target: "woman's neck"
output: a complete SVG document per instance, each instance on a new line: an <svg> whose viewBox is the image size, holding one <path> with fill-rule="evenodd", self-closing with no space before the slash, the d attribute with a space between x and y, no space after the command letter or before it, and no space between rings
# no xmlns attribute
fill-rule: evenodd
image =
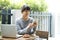
<svg viewBox="0 0 60 40"><path fill-rule="evenodd" d="M23 17L23 20L27 21L29 18L27 17Z"/></svg>

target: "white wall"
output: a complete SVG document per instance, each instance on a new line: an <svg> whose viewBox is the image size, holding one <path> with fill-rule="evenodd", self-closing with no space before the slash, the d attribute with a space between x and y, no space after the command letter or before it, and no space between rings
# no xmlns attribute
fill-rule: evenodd
<svg viewBox="0 0 60 40"><path fill-rule="evenodd" d="M48 4L48 8L49 12L52 12L53 18L55 25L55 35L59 35L58 34L60 35L60 0L46 0L47 4Z"/></svg>
<svg viewBox="0 0 60 40"><path fill-rule="evenodd" d="M21 10L11 10L11 12L13 15L11 17L11 24L15 24L16 20L20 18L21 18L22 14L21 15Z"/></svg>

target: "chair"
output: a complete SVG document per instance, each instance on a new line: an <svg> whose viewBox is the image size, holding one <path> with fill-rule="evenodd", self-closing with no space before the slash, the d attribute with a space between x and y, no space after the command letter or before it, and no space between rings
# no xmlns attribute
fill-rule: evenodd
<svg viewBox="0 0 60 40"><path fill-rule="evenodd" d="M48 32L46 31L36 31L36 35L40 37L40 38L44 38L48 40Z"/></svg>

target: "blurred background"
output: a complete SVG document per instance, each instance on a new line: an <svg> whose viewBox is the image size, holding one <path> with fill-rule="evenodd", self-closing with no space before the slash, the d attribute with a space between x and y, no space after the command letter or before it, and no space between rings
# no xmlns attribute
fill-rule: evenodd
<svg viewBox="0 0 60 40"><path fill-rule="evenodd" d="M8 11L10 9L11 10L11 14L13 14L14 16L12 16L11 21L10 20L11 24L14 24L15 21L13 20L13 17L14 19L16 18L15 16L17 16L17 19L19 16L17 16L17 13L19 15L18 13L19 13L20 10L23 5L27 5L30 6L31 9L31 14L30 15L32 17L38 20L38 23L39 24L37 30L42 30L42 31L49 31L50 36L52 36L55 37L55 40L58 40L60 35L60 0L0 0L0 25L2 23L2 17L1 14L2 14L2 10L4 10L4 9ZM6 25L8 22L7 21L8 21L8 18L6 19ZM14 14L15 12L16 14ZM8 12L7 13L8 14ZM8 17L6 16L6 17ZM14 21L14 22L13 22ZM39 29L38 29L39 28Z"/></svg>

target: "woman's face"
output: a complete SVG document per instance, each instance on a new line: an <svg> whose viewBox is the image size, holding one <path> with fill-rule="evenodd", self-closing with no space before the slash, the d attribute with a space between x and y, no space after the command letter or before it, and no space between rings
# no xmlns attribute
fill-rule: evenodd
<svg viewBox="0 0 60 40"><path fill-rule="evenodd" d="M22 12L23 17L27 17L26 18L29 16L30 12L29 10L26 10Z"/></svg>

